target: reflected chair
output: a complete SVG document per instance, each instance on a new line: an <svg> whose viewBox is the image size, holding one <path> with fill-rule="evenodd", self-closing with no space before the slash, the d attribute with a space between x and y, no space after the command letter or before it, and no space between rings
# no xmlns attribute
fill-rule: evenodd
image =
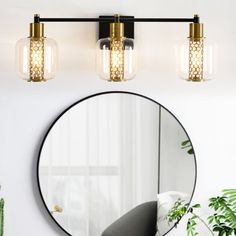
<svg viewBox="0 0 236 236"><path fill-rule="evenodd" d="M147 202L140 205L136 207L127 213L109 226L102 234L102 236L155 236L156 232L157 212L157 204L156 200L151 202Z"/></svg>

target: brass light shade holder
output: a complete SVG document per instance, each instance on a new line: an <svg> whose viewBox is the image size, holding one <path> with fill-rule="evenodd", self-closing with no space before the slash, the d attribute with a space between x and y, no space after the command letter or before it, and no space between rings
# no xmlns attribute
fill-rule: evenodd
<svg viewBox="0 0 236 236"><path fill-rule="evenodd" d="M110 23L110 38L115 38L119 39L124 37L124 23L116 22L114 23Z"/></svg>
<svg viewBox="0 0 236 236"><path fill-rule="evenodd" d="M28 37L33 38L40 38L44 37L44 24L42 23L30 23L30 36Z"/></svg>
<svg viewBox="0 0 236 236"><path fill-rule="evenodd" d="M189 38L192 39L196 40L204 38L204 25L201 23L191 23L189 27Z"/></svg>
<svg viewBox="0 0 236 236"><path fill-rule="evenodd" d="M191 23L189 27L189 81L199 82L203 81L204 77L203 73L204 61L204 29L203 24L198 22L199 23ZM199 15L195 15L196 18Z"/></svg>

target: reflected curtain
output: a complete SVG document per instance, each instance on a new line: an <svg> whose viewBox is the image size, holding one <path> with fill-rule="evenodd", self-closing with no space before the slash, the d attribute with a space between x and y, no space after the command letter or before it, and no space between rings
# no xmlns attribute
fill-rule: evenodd
<svg viewBox="0 0 236 236"><path fill-rule="evenodd" d="M158 177L158 131L159 106L139 97L120 94L110 94L91 98L75 106L62 116L50 132L42 151L40 163L40 183L47 206L51 210L56 204L64 210L60 213L54 213L55 220L74 236L100 236L105 228L124 214L136 206L144 202L156 200Z"/></svg>

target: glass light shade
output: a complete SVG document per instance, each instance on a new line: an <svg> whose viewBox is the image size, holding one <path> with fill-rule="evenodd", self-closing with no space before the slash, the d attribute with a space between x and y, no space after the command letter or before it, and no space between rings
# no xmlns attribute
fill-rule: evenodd
<svg viewBox="0 0 236 236"><path fill-rule="evenodd" d="M176 58L177 72L179 77L183 79L190 80L188 77L196 75L195 76L200 79L195 81L204 81L214 79L215 72L216 50L215 44L209 44L205 38L197 41L194 41L191 39L183 43L178 45L176 49ZM202 75L200 74L202 69Z"/></svg>
<svg viewBox="0 0 236 236"><path fill-rule="evenodd" d="M54 78L56 73L57 65L57 43L52 39L43 37L37 38L32 38L28 38L20 39L16 45L16 64L17 70L21 78L28 81L32 81L36 82L45 81Z"/></svg>
<svg viewBox="0 0 236 236"><path fill-rule="evenodd" d="M119 40L115 40L111 38L105 38L98 40L97 44L96 55L96 69L98 74L100 78L109 81L125 81L133 79L135 77L137 70L137 66L136 53L134 49L134 40L129 38L123 38Z"/></svg>

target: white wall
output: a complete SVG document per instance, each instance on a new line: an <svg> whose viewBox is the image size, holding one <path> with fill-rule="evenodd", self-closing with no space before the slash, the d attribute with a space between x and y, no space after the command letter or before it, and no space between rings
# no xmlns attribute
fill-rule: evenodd
<svg viewBox="0 0 236 236"><path fill-rule="evenodd" d="M219 193L222 188L235 187L235 163L236 151L235 147L236 119L236 99L235 64L236 44L235 10L236 4L234 0L197 0L152 0L142 1L128 0L124 1L110 0L94 1L84 0L77 1L73 0L51 1L41 0L9 0L1 1L0 16L0 148L0 181L3 187L1 193L6 199L6 236L32 235L36 236L47 235L64 235L52 221L46 212L42 204L38 193L36 181L36 165L39 146L46 131L50 124L58 114L70 104L88 95L98 92L113 90L124 90L140 93L150 97L161 103L173 112L183 124L191 137L196 151L198 164L198 179L194 201L207 205L207 199L211 196ZM190 17L196 12L200 14L206 25L206 36L218 44L218 59L216 80L207 83L193 84L177 79L175 72L174 47L176 42L183 40L187 37L188 24L153 24L142 23L136 24L136 38L140 57L139 64L139 72L135 80L126 83L114 84L99 80L95 73L94 64L96 29L96 24L91 23L77 24L65 24L47 23L46 28L46 33L58 41L60 48L60 70L56 79L47 83L37 84L27 83L18 79L14 69L14 46L17 39L28 35L28 24L32 19L33 13L39 13L43 16L75 17L84 16L93 16L116 12L126 14L132 14L138 17ZM185 236L185 220L168 235ZM208 236L207 232L199 235Z"/></svg>

